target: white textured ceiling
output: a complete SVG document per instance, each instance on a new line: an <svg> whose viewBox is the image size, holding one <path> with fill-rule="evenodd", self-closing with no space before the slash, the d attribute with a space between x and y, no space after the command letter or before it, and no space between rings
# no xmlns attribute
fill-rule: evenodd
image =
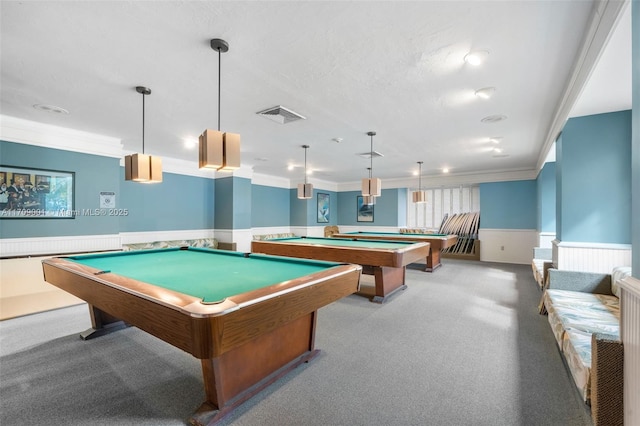
<svg viewBox="0 0 640 426"><path fill-rule="evenodd" d="M369 160L356 155L370 150L368 131L375 130L374 149L385 156L373 160L374 175L384 179L410 177L422 160L424 176L439 176L445 166L455 175L534 170L546 154L558 115L558 105L565 96L583 41L592 24L593 1L381 1L229 2L179 1L1 2L1 114L120 138L126 151L142 151L142 98L134 86L148 86L153 92L146 99L145 153L197 162L197 148L185 148L184 139L194 140L206 128L217 128L218 54L209 47L210 38L222 38L230 44L229 52L222 54L221 130L242 134L242 165L253 166L254 172L301 180L304 157L303 144L309 144L308 163L314 178L337 183L354 182L367 175ZM591 76L606 88L583 88L573 116L631 108L631 50L630 19L628 10L612 28L624 28L619 36L611 36L606 48L616 53L602 54ZM306 116L306 120L281 125L255 113L278 104ZM463 62L463 56L472 49L489 50L487 62L478 68ZM33 104L51 104L70 110L68 116L34 110ZM497 89L490 100L476 99L474 91L487 85ZM508 117L503 122L484 124L480 119L497 113ZM497 157L489 137L501 137L502 155ZM622 72L616 61L624 61ZM610 80L612 70L619 76Z"/></svg>

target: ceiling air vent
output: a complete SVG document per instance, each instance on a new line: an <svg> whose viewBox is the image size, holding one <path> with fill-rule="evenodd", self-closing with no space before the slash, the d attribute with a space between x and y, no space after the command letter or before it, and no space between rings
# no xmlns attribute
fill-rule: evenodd
<svg viewBox="0 0 640 426"><path fill-rule="evenodd" d="M282 124L286 124L295 121L307 118L293 111L282 106L276 106L256 113L275 122Z"/></svg>
<svg viewBox="0 0 640 426"><path fill-rule="evenodd" d="M382 155L381 153L376 151L371 151L373 152L366 152L358 154L356 154L360 156L367 159L379 157L383 157L383 153Z"/></svg>

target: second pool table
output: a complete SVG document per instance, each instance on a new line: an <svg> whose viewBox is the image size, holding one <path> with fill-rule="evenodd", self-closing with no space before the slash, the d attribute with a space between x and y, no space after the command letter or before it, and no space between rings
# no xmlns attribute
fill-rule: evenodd
<svg viewBox="0 0 640 426"><path fill-rule="evenodd" d="M135 326L201 359L206 400L190 420L193 425L215 424L236 407L292 369L316 356L318 352L314 347L317 312L319 308L359 290L361 266L185 247L172 249L146 250L51 258L42 261L46 281L88 302L93 328L80 336L86 339L131 325Z"/></svg>
<svg viewBox="0 0 640 426"><path fill-rule="evenodd" d="M370 301L382 304L393 294L407 287L405 283L406 271L406 266L428 256L430 243L419 243L396 241L351 240L331 238L296 237L257 241L252 241L252 252L283 256L351 263L362 265L362 273L375 276L375 292Z"/></svg>
<svg viewBox="0 0 640 426"><path fill-rule="evenodd" d="M335 234L331 237L337 238L354 239L385 240L423 242L428 242L430 245L430 251L426 259L425 271L432 272L436 269L442 266L440 254L441 250L454 246L458 240L457 235L437 234L401 233L372 232L353 232L349 233L341 233Z"/></svg>

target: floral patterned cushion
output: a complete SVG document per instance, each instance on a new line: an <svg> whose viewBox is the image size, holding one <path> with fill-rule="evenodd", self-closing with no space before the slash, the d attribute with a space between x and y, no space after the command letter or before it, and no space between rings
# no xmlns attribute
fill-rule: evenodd
<svg viewBox="0 0 640 426"><path fill-rule="evenodd" d="M566 333L562 348L565 358L574 381L585 402L590 402L591 374L591 333L589 333L573 329L568 329Z"/></svg>
<svg viewBox="0 0 640 426"><path fill-rule="evenodd" d="M547 289L544 295L544 302L548 312L548 319L557 342L564 355L575 383L579 390L585 402L590 402L591 352L591 337L593 333L604 333L620 338L620 309L619 300L616 296L552 289Z"/></svg>

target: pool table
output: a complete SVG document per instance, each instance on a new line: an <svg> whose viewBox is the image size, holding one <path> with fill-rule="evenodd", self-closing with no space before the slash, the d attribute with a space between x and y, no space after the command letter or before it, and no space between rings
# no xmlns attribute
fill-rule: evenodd
<svg viewBox="0 0 640 426"><path fill-rule="evenodd" d="M362 274L374 275L375 283L374 293L370 300L377 303L383 303L393 294L405 288L406 265L428 256L430 243L419 243L396 241L351 240L331 238L296 237L256 241L252 241L252 252L283 256L359 264L363 267Z"/></svg>
<svg viewBox="0 0 640 426"><path fill-rule="evenodd" d="M426 242L430 243L430 251L426 259L425 271L432 272L436 269L442 266L440 255L441 250L448 248L456 244L458 239L457 235L437 234L401 233L369 232L352 232L350 233L341 233L335 234L331 237L337 238L352 239L387 240L421 242Z"/></svg>
<svg viewBox="0 0 640 426"><path fill-rule="evenodd" d="M50 258L42 261L46 281L88 302L93 328L81 336L86 339L131 325L135 326L201 359L206 400L189 421L196 425L215 424L239 405L292 369L316 356L318 352L314 347L317 309L359 290L361 266L355 265L185 247Z"/></svg>

